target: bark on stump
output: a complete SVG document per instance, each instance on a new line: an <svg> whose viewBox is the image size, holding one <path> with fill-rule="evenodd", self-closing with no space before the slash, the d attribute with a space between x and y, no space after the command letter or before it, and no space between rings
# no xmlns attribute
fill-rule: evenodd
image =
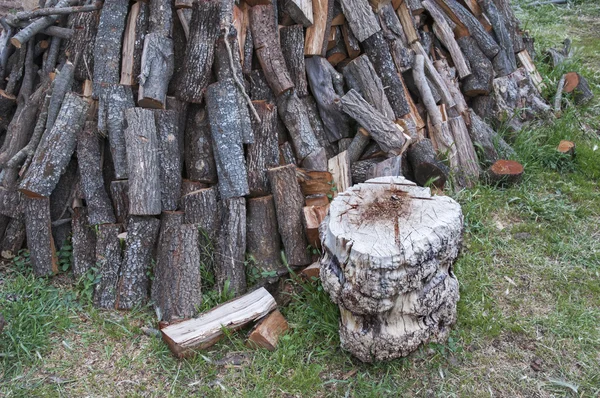
<svg viewBox="0 0 600 398"><path fill-rule="evenodd" d="M458 254L462 237L463 217L459 204L446 196L431 196L429 189L420 187L401 177L381 177L356 185L340 195L331 203L329 215L325 220L321 233L323 252L320 275L324 287L334 302L339 305L341 314L340 333L342 347L363 361L369 362L392 359L405 356L427 342L442 342L447 338L451 327L456 321L456 305L459 298L458 283L452 271L452 265Z"/></svg>

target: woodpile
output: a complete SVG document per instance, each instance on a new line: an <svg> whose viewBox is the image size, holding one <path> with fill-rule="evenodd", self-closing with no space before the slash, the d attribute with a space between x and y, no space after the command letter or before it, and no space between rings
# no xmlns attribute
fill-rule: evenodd
<svg viewBox="0 0 600 398"><path fill-rule="evenodd" d="M200 266L214 273L217 291L239 297L261 285L275 293L278 278L291 269L303 269L318 260L313 251L321 247L319 228L331 207L330 201L356 184L380 177L403 177L438 189L470 187L485 175L482 170L512 155L511 148L493 129L501 123L517 129L540 113L551 109L539 95L540 82L508 0L370 0L209 1L131 0L41 0L40 8L0 18L3 29L0 38L0 250L4 258L12 258L27 240L34 272L41 276L57 272L56 250L72 235L74 275L79 278L97 270L94 302L98 307L126 310L152 302L162 320L169 322L194 317L203 295ZM178 356L215 339L220 330L217 325L192 341L180 340L183 322L162 331ZM580 76L568 76L564 88L583 91L585 80ZM272 311L271 304L252 317L230 320L235 328ZM275 341L258 326L255 332L266 347ZM259 282L248 279L249 265L259 270ZM283 330L278 319L263 323Z"/></svg>

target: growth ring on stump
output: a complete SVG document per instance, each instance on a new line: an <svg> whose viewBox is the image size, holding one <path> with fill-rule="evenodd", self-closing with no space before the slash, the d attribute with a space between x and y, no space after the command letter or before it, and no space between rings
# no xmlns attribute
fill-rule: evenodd
<svg viewBox="0 0 600 398"><path fill-rule="evenodd" d="M402 177L380 177L358 184L339 194L331 203L329 213L321 226L322 253L320 276L324 287L340 309L341 317L339 329L342 347L364 362L393 359L407 355L423 343L444 341L448 336L450 328L456 321L456 305L459 298L458 282L452 271L452 265L458 255L462 237L463 217L460 205L448 196L431 196L429 188L423 188Z"/></svg>

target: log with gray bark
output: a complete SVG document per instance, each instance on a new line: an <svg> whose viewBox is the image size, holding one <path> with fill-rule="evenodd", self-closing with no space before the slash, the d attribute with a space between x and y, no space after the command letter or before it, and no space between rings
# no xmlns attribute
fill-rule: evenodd
<svg viewBox="0 0 600 398"><path fill-rule="evenodd" d="M162 35L158 33L150 33L145 36L141 62L141 71L139 77L138 105L147 108L165 109L168 86L174 71L174 64L173 43L171 38Z"/></svg>
<svg viewBox="0 0 600 398"><path fill-rule="evenodd" d="M159 175L160 179L161 197L161 204L163 211L173 211L177 209L178 204L181 193L182 175L182 163L180 159L181 154L179 143L179 136L183 133L179 131L178 114L172 110L153 110L158 142L158 161L160 165Z"/></svg>
<svg viewBox="0 0 600 398"><path fill-rule="evenodd" d="M460 205L447 196L431 196L428 188L421 188L401 177L381 177L353 187L333 201L321 232L323 251L320 274L324 289L340 308L341 318L339 329L343 348L364 362L387 360L404 356L431 341L442 342L447 339L452 325L456 322L456 305L459 298L458 283L452 271L452 265L458 254L462 238L463 218ZM391 258L402 259L392 263ZM438 217L427 217L435 213Z"/></svg>
<svg viewBox="0 0 600 398"><path fill-rule="evenodd" d="M280 45L285 62L291 78L294 84L297 95L302 98L308 95L307 81L305 69L304 46L304 31L300 25L292 25L294 26L283 27L279 29Z"/></svg>
<svg viewBox="0 0 600 398"><path fill-rule="evenodd" d="M30 258L33 271L36 276L49 276L58 273L58 260L52 235L49 198L45 197L38 197L34 198L24 198L24 216L28 247L30 252Z"/></svg>
<svg viewBox="0 0 600 398"><path fill-rule="evenodd" d="M124 34L122 50L120 84L132 86L138 84L138 78L141 72L142 55L144 44L144 40L147 32L149 13L147 2L141 0L136 2L131 6Z"/></svg>
<svg viewBox="0 0 600 398"><path fill-rule="evenodd" d="M67 41L65 45L65 53L70 60L75 64L75 79L80 81L91 80L93 76L91 74L94 69L94 45L96 37L100 12L97 11L93 12L76 14L70 18L68 26L72 28L74 33L72 38Z"/></svg>
<svg viewBox="0 0 600 398"><path fill-rule="evenodd" d="M270 272L280 270L282 266L281 255L281 238L279 233L273 196L270 195L256 198L249 198L247 202L246 223L246 253L251 262L263 272Z"/></svg>
<svg viewBox="0 0 600 398"><path fill-rule="evenodd" d="M279 150L277 132L277 111L276 107L264 101L253 101L253 105L260 117L260 122L253 120L252 125L254 133L255 142L247 146L246 157L248 176L249 194L252 196L263 196L270 193L267 175L267 169L275 167L279 164Z"/></svg>
<svg viewBox="0 0 600 398"><path fill-rule="evenodd" d="M72 264L73 274L77 280L87 274L88 270L96 266L96 254L95 250L96 244L96 234L93 227L90 223L88 217L88 209L85 207L74 207L72 217L72 236L73 258Z"/></svg>
<svg viewBox="0 0 600 398"><path fill-rule="evenodd" d="M231 197L220 201L218 205L219 226L217 230L215 246L215 266L216 282L220 292L226 294L232 294L237 297L245 292L247 287L245 259L246 247L246 206L245 199L240 197Z"/></svg>
<svg viewBox="0 0 600 398"><path fill-rule="evenodd" d="M95 238L95 265L98 269L98 275L99 281L94 288L94 303L97 307L102 308L111 309L115 308L117 297L119 277L122 264L122 247L119 235L122 229L122 224L104 224L99 226Z"/></svg>
<svg viewBox="0 0 600 398"><path fill-rule="evenodd" d="M210 184L217 184L217 174L213 151L213 147L210 129L208 114L204 105L196 104L192 104L188 112L187 121L185 128L185 147L184 154L187 176L192 180Z"/></svg>

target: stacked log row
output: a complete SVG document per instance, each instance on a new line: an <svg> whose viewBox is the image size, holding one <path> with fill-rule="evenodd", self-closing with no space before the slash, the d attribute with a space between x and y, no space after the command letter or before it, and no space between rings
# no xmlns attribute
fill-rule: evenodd
<svg viewBox="0 0 600 398"><path fill-rule="evenodd" d="M516 128L549 107L541 100L517 22L506 0L482 0L480 7L468 8L456 0L369 2L361 0L262 2L182 1L60 1L32 12L22 12L2 20L4 30L0 38L0 166L0 248L4 257L14 256L26 237L36 275L56 273L55 250L72 234L75 277L88 277L95 271L99 280L93 301L102 308L131 309L152 300L165 321L192 316L202 298L199 268L214 272L217 288L239 296L249 290L248 267L257 268L261 283L270 286L288 267L306 267L315 261L313 253L321 244L318 231L333 198L356 183L380 176L404 177L442 189L449 180L456 187L472 186L483 174L480 169L510 155L510 148L492 129L499 122Z"/></svg>

